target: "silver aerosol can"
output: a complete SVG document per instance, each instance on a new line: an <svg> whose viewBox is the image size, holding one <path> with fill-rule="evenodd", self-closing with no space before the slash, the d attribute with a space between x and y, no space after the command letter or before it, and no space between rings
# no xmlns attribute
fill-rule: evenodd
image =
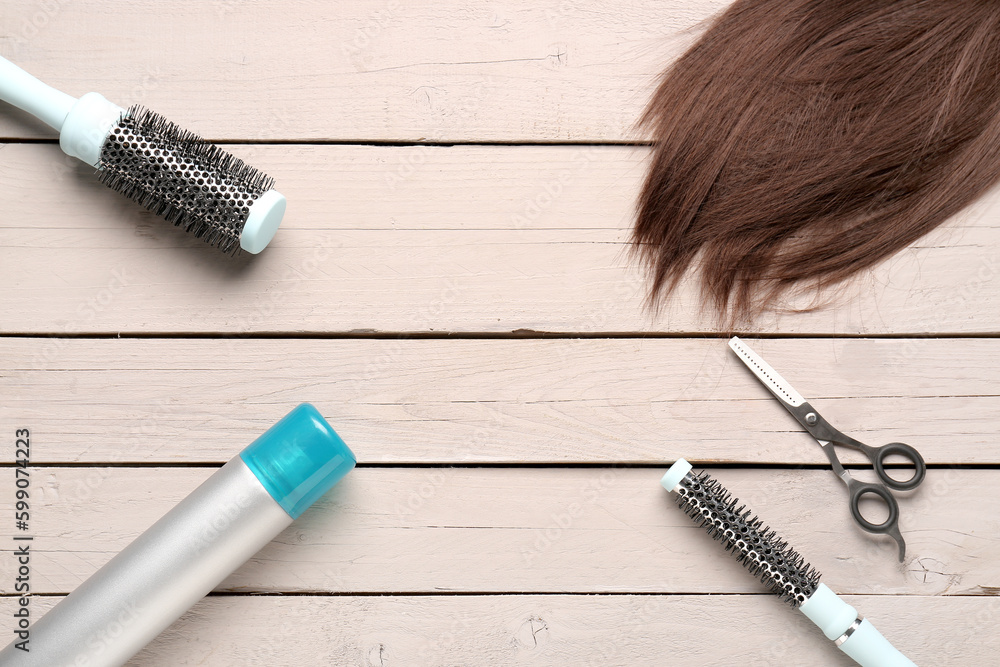
<svg viewBox="0 0 1000 667"><path fill-rule="evenodd" d="M236 456L40 619L30 629L28 652L17 647L17 640L0 652L0 665L7 667L116 667L123 664L285 528L356 465L355 456L313 406L302 403Z"/></svg>

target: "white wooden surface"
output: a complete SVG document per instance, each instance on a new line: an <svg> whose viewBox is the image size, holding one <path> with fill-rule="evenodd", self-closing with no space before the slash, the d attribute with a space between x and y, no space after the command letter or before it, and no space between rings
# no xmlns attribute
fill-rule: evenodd
<svg viewBox="0 0 1000 667"><path fill-rule="evenodd" d="M209 596L140 653L134 664L155 667L183 665L357 665L365 667L396 665L454 666L463 665L605 667L609 665L743 665L759 667L788 664L849 667L857 664L836 650L831 643L814 639L815 629L808 620L771 597L662 595L580 596L515 594L500 596ZM846 601L867 613L886 634L908 637L909 655L919 664L982 665L984 656L1000 649L997 633L982 632L985 623L995 622L1000 613L998 598L845 596ZM914 631L930 615L938 626L953 629L953 636ZM37 599L38 609L50 608L53 598ZM6 614L11 604L2 599L0 613Z"/></svg>
<svg viewBox="0 0 1000 667"><path fill-rule="evenodd" d="M30 421L46 445L34 454L39 463L219 462L264 431L292 405L307 400L320 404L363 463L642 463L654 465L680 457L727 463L825 463L823 452L729 351L723 338L680 338L464 340L374 339L95 339L0 338L0 358L7 360L0 390L6 398L3 409ZM830 339L757 339L749 341L835 424L873 445L901 440L914 445L934 464L999 464L996 430L1000 415L995 359L1000 350L995 339ZM844 460L865 461L845 450Z"/></svg>
<svg viewBox="0 0 1000 667"><path fill-rule="evenodd" d="M215 139L513 141L618 141L628 138L650 87L667 60L691 40L695 26L728 3L718 0L673 0L657 3L629 0L609 4L591 0L558 0L470 3L459 0L413 3L402 0L353 0L333 8L323 0L306 0L292 4L259 0L78 0L10 6L0 17L5 53L37 75L77 96L95 89L109 98L140 102ZM19 115L0 120L0 137L49 136L44 127Z"/></svg>
<svg viewBox="0 0 1000 667"><path fill-rule="evenodd" d="M14 144L1 149L0 200L9 202L0 226L0 275L9 289L0 294L4 330L22 333L208 333L509 332L522 330L577 333L652 332L693 333L716 331L713 317L701 315L696 285L686 285L657 320L643 311L641 276L629 264L625 242L644 165L645 149L601 146L233 146L232 150L273 174L291 201L286 219L266 255L231 259L145 212L89 177L90 168L70 164L54 145ZM813 334L988 333L1000 331L1000 263L996 243L1000 218L1000 191L853 284L825 298L829 306L807 313L767 317L760 324L764 332ZM790 301L789 308L816 305L811 298Z"/></svg>
<svg viewBox="0 0 1000 667"><path fill-rule="evenodd" d="M680 455L707 466L823 572L824 578L919 664L994 665L1000 612L1000 447L995 439L1000 418L1000 191L854 283L822 296L822 308L767 317L746 337L837 426L873 445L898 439L917 446L931 465L925 485L900 501L907 560L896 564L893 544L869 537L851 524L841 484L824 468L821 452L732 356L711 317L699 312L696 285L686 283L660 319L642 311L642 278L628 262L625 242L647 154L632 126L663 66L699 33L701 22L727 3L707 0L436 2L78 1L5 3L0 8L0 53L74 95L95 89L121 104L141 102L271 172L291 204L275 243L257 258L226 258L122 199L61 155L44 126L7 107L0 108L0 438L0 626L6 635L12 610L13 431L32 429L35 610L42 611L71 590L297 402L313 401L358 454L359 469L132 662L136 665L695 665L850 664L803 617L773 598L675 508L657 483L664 466Z"/></svg>
<svg viewBox="0 0 1000 667"><path fill-rule="evenodd" d="M663 469L599 468L360 468L219 588L231 592L389 592L758 593L761 586L683 514L657 485ZM977 505L995 510L1000 498L990 470L944 470L904 502L900 527L908 540L907 562L899 565L892 540L872 538L854 528L839 481L825 470L720 470L717 476L822 571L828 584L845 593L981 595L1000 589L1000 565L994 557L1000 528L997 512L968 512ZM73 589L214 471L210 468L50 468L36 476L36 591L55 594ZM10 580L15 569L8 559L0 570ZM13 487L11 473L3 481Z"/></svg>

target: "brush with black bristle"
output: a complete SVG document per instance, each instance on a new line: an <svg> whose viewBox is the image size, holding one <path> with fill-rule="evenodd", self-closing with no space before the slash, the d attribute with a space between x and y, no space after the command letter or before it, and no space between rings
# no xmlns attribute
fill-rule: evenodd
<svg viewBox="0 0 1000 667"><path fill-rule="evenodd" d="M138 106L126 110L110 102L98 93L87 93L78 100L45 84L0 56L0 98L37 117L60 133L60 146L64 152L97 168L102 182L188 232L227 253L236 253L240 248L256 255L271 241L287 208L285 197L272 188L272 179L224 150L177 126L155 113Z"/></svg>
<svg viewBox="0 0 1000 667"><path fill-rule="evenodd" d="M695 522L723 544L750 573L757 577L774 593L807 616L846 654L864 667L915 667L914 663L892 646L869 621L860 617L855 609L842 600L825 585L819 582L820 574L772 530L765 526L721 484L706 473L694 474L690 463L679 458L662 478L661 483L668 491L676 492L676 502Z"/></svg>

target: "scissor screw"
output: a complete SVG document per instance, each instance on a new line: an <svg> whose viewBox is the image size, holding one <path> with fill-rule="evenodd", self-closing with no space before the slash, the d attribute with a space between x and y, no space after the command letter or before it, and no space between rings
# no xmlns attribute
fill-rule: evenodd
<svg viewBox="0 0 1000 667"><path fill-rule="evenodd" d="M805 416L805 420L807 424L811 426L816 424L818 420L817 413L811 412Z"/></svg>

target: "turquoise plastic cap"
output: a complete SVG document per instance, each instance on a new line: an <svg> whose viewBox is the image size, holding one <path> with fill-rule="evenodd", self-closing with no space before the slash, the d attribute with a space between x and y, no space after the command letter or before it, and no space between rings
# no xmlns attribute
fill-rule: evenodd
<svg viewBox="0 0 1000 667"><path fill-rule="evenodd" d="M356 457L334 430L311 404L303 403L290 412L240 453L240 457L269 493L294 520L356 466Z"/></svg>

